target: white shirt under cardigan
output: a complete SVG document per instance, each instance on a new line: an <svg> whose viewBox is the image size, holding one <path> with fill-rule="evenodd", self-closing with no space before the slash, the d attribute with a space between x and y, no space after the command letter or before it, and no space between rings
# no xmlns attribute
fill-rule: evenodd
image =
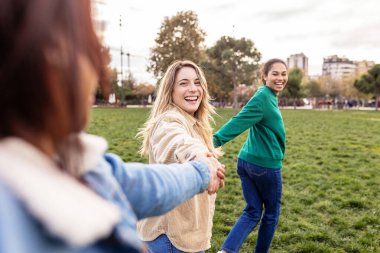
<svg viewBox="0 0 380 253"><path fill-rule="evenodd" d="M180 250L187 252L192 252L205 251L211 247L211 242L212 228L216 194L209 195L206 191L197 195L171 211L164 215L152 218L144 219L138 223L138 231L143 241L152 241L162 234L166 234L173 245ZM200 126L196 119L178 108L174 107L158 118L154 126L150 138L149 163L182 163L194 159L196 154L208 152L207 147L198 130Z"/></svg>

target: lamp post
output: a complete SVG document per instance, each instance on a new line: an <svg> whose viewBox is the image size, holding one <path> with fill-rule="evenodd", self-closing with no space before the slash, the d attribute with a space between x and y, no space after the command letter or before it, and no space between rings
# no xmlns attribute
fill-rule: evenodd
<svg viewBox="0 0 380 253"><path fill-rule="evenodd" d="M130 63L130 53L128 52L126 53L127 57L127 78L128 82L127 82L129 86L130 89L133 89L133 83L131 82L131 78Z"/></svg>

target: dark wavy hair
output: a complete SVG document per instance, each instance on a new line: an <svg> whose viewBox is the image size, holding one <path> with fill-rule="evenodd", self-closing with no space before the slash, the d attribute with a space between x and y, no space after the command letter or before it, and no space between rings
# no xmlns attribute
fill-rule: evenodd
<svg viewBox="0 0 380 253"><path fill-rule="evenodd" d="M272 58L263 64L262 68L260 70L260 74L261 80L263 84L266 84L266 82L264 78L266 76L268 76L268 74L273 64L277 63L281 63L282 64L288 69L287 64L283 60L276 58Z"/></svg>

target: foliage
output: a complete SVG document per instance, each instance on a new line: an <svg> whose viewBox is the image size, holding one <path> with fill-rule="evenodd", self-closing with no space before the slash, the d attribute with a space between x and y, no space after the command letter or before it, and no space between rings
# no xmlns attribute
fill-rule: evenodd
<svg viewBox="0 0 380 253"><path fill-rule="evenodd" d="M321 77L322 91L327 97L334 98L338 97L342 92L341 81L339 80L334 79L330 77L323 77L322 79Z"/></svg>
<svg viewBox="0 0 380 253"><path fill-rule="evenodd" d="M355 87L365 93L379 93L380 91L380 64L375 64L374 67L369 70L367 74L363 74L360 79L355 81Z"/></svg>
<svg viewBox="0 0 380 253"><path fill-rule="evenodd" d="M123 83L125 88L130 88L128 89L132 90L134 89L134 85L135 85L137 81L136 80L132 73L128 73L127 79L122 81L124 82Z"/></svg>
<svg viewBox="0 0 380 253"><path fill-rule="evenodd" d="M120 100L124 103L125 100L132 99L134 98L134 92L133 94L134 85L136 82L136 81L133 75L131 74L130 73L127 80L122 80L122 84L123 85L119 86L120 94Z"/></svg>
<svg viewBox="0 0 380 253"><path fill-rule="evenodd" d="M198 27L198 18L196 13L192 11L181 11L171 18L165 17L165 18L161 25L160 31L155 41L155 47L151 49L150 60L148 71L152 72L159 80L163 75L169 65L175 60L185 59L193 61L198 64L204 56L204 48L203 44L205 35L205 32Z"/></svg>
<svg viewBox="0 0 380 253"><path fill-rule="evenodd" d="M324 111L302 110L282 110L287 134L286 152L283 168L283 194L281 215L270 252L275 253L283 253L292 252L296 253L369 252L380 252L380 184L380 174L378 173L380 161L380 113L373 111ZM147 162L146 158L140 157L137 152L141 143L135 136L138 128L142 126L148 116L149 108L133 109L98 109L93 110L89 132L103 136L109 141L110 151L119 154L126 162ZM237 155L246 138L246 132L223 146L225 155L219 160L226 165L226 186L217 195L213 229L212 248L206 252L217 252L234 223L241 213L245 206L239 179L235 171ZM216 129L229 120L233 113L232 109L219 109L218 113ZM257 235L257 226L239 252L246 253L253 251Z"/></svg>
<svg viewBox="0 0 380 253"><path fill-rule="evenodd" d="M202 65L208 78L209 90L212 96L219 100L224 100L228 97L228 93L232 91L237 85L242 84L250 85L254 84L258 76L258 63L261 59L261 55L254 45L254 42L249 39L244 38L238 39L226 36L223 36L217 41L215 45L207 50L207 60Z"/></svg>
<svg viewBox="0 0 380 253"><path fill-rule="evenodd" d="M110 73L111 92L112 93L113 93L118 97L120 97L120 91L118 83L118 77L117 69L115 68L113 68Z"/></svg>
<svg viewBox="0 0 380 253"><path fill-rule="evenodd" d="M354 85L358 90L364 93L370 93L374 95L376 99L376 111L378 108L378 104L380 93L380 64L376 64L369 70L367 74L362 75L360 79L359 80L355 80Z"/></svg>
<svg viewBox="0 0 380 253"><path fill-rule="evenodd" d="M323 91L322 93L321 83L315 80L312 80L308 82L305 87L305 95L308 97L320 97L324 96Z"/></svg>
<svg viewBox="0 0 380 253"><path fill-rule="evenodd" d="M356 78L354 77L349 77L351 78L346 78L341 81L341 95L347 98L365 99L366 100L370 98L370 96L358 90L354 85Z"/></svg>
<svg viewBox="0 0 380 253"><path fill-rule="evenodd" d="M133 92L136 96L141 97L145 97L149 95L153 95L153 94L155 91L155 87L151 85L147 84L140 84L135 86Z"/></svg>
<svg viewBox="0 0 380 253"><path fill-rule="evenodd" d="M124 79L122 87L118 83L116 70L114 70L113 73L114 78L115 78L112 84L112 93L114 93L118 103L137 104L135 103L139 104L140 99L154 93L155 89L155 87L149 84L136 84L136 82L132 74L129 76L130 80L125 80ZM124 97L124 101L123 103L123 99Z"/></svg>
<svg viewBox="0 0 380 253"><path fill-rule="evenodd" d="M240 102L243 104L246 104L251 98L255 93L259 87L259 85L252 85L248 86L244 84L240 84L236 89L236 93ZM230 95L232 97L235 95L233 90L232 92L231 90Z"/></svg>
<svg viewBox="0 0 380 253"><path fill-rule="evenodd" d="M102 55L104 67L106 72L102 78L108 78L106 79L100 80L101 82L105 82L109 84L110 89L102 90L101 90L99 85L97 89L96 88L96 93L95 95L97 100L101 100L108 99L108 95L109 93L113 93L113 87L114 83L117 83L117 74L116 69L110 67L111 60L111 56L109 48L102 47Z"/></svg>
<svg viewBox="0 0 380 253"><path fill-rule="evenodd" d="M293 101L294 108L295 110L296 106L297 99L301 98L303 94L302 95L301 89L301 85L303 78L303 73L301 69L297 68L292 68L294 69L291 69L288 75L288 80L283 92L280 93L280 97L283 98L291 98Z"/></svg>
<svg viewBox="0 0 380 253"><path fill-rule="evenodd" d="M136 81L132 74L129 75L127 80L122 80L122 85L119 84L121 80L118 80L118 73L116 68L110 68L111 59L110 48L103 48L102 51L103 55L104 63L106 67L106 76L109 78L105 81L109 83L110 89L105 93L98 87L96 91L96 100L109 100L103 96L108 93L115 94L115 98L120 101L122 101L126 98L133 96L132 89L133 91L133 86Z"/></svg>

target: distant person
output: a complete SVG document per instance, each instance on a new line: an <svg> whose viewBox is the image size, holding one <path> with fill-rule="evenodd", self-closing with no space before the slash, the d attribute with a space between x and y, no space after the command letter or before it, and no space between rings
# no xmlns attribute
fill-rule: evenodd
<svg viewBox="0 0 380 253"><path fill-rule="evenodd" d="M177 163L183 163L209 154L219 163L216 159L221 152L213 147L212 134L212 129L210 125L211 116L214 110L210 103L206 80L203 71L193 62L186 60L178 60L169 66L160 83L157 97L153 106L148 120L139 134L143 139L141 153L149 157L149 162L166 164ZM212 223L214 212L216 194L210 195L205 192L197 195L165 215L143 220L138 224L138 230L143 240L147 242L150 253L185 252L203 252L209 248L212 231Z"/></svg>
<svg viewBox="0 0 380 253"><path fill-rule="evenodd" d="M213 158L205 156L195 157L204 161L192 161L181 164L162 165L126 164L116 155L105 153L108 144L103 138L82 133L89 119L89 112L94 100L95 89L99 79L103 89L108 88L104 82L104 67L101 46L94 32L90 14L90 0L1 0L0 8L0 177L0 253L79 253L146 252L146 246L138 237L136 226L137 220L162 214L206 189L212 194L218 189L223 169Z"/></svg>
<svg viewBox="0 0 380 253"><path fill-rule="evenodd" d="M288 79L288 72L286 63L279 59L271 59L265 63L261 71L261 79L263 84L240 112L231 119L214 134L214 145L218 147L235 138L249 128L248 138L239 152L237 166L237 172L240 177L244 197L247 204L242 214L233 227L221 248L220 252L237 253L247 237L261 220L255 251L257 253L268 252L279 219L281 203L282 185L281 169L285 151L285 132L283 120L279 109L277 96L284 88Z"/></svg>

